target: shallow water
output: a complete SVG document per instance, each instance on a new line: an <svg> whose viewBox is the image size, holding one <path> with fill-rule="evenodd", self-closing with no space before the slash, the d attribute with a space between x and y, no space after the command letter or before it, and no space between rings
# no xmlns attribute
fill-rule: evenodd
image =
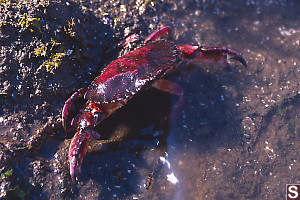
<svg viewBox="0 0 300 200"><path fill-rule="evenodd" d="M1 175L2 184L1 197L27 199L168 199L285 199L285 184L290 183L300 183L299 149L300 145L300 55L300 3L296 1L265 0L225 1L150 1L145 8L140 1L122 1L102 2L91 1L71 2L79 11L108 25L119 38L128 31L141 33L144 38L158 27L169 25L173 28L174 37L178 43L199 44L210 46L225 46L240 52L247 61L247 68L236 62L230 62L230 70L219 64L189 64L168 75L167 78L175 82L184 89L184 103L175 113L174 106L178 100L177 96L151 89L139 95L96 128L104 139L122 137L122 141L101 146L91 143L91 148L83 162L81 180L76 184L72 183L68 171L67 157L69 141L64 139L59 116L64 101L75 89L86 84L96 76L92 73L87 73L79 68L73 77L65 70L54 79L68 85L63 89L56 87L48 91L58 90L57 100L42 89L45 95L31 103L27 109L3 109L2 114L1 146L1 174L13 168L13 176ZM100 56L87 63L77 64L84 67L96 64L101 68L107 62L99 59L106 57L111 60L118 55L108 56L95 47L90 49L92 55ZM29 143L35 136L36 130L44 126L50 115L50 129L42 128L42 136L37 133L37 144L41 143L36 151L27 151L22 149L22 142ZM19 122L26 128L18 130L19 136L10 129L18 124L3 122L10 117L18 117L29 113L34 116L31 121ZM41 99L51 104L49 111L47 106L41 112L45 119L38 119L39 113L32 114L29 108ZM93 35L90 31L87 40L91 46ZM6 97L1 97L4 105L9 105ZM5 188L10 188L8 195L4 196ZM90 71L99 70L95 65ZM85 73L82 78L78 73Z"/></svg>

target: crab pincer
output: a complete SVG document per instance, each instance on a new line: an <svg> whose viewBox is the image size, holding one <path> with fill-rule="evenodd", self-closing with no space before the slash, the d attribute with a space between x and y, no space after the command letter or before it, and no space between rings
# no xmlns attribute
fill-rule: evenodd
<svg viewBox="0 0 300 200"><path fill-rule="evenodd" d="M87 129L88 130L80 131L76 132L70 144L68 158L69 163L70 167L70 174L73 181L81 174L81 166L84 156L85 156L88 149L88 144L91 136L94 139L98 139L100 138L99 134L95 131Z"/></svg>

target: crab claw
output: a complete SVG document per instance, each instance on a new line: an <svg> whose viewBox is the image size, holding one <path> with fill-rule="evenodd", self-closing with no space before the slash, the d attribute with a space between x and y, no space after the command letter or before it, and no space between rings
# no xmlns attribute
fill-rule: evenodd
<svg viewBox="0 0 300 200"><path fill-rule="evenodd" d="M219 51L222 51L226 53L227 58L226 58L227 60L232 59L236 60L240 62L246 67L247 67L247 65L245 59L237 52L231 49L225 48L226 47L221 47L221 50Z"/></svg>
<svg viewBox="0 0 300 200"><path fill-rule="evenodd" d="M77 178L81 173L81 165L84 158L87 152L88 148L89 139L91 138L95 139L99 139L100 135L95 131L88 129L77 131L73 138L70 145L69 150L69 154L68 158L70 170L70 174L73 181L77 180Z"/></svg>
<svg viewBox="0 0 300 200"><path fill-rule="evenodd" d="M67 122L70 117L71 116L69 116L73 106L74 102L80 99L82 99L87 89L88 88L81 88L72 94L70 98L65 102L62 112L62 125L64 129L65 135L67 135L77 129L74 126L70 128L67 127ZM71 123L74 124L76 123Z"/></svg>
<svg viewBox="0 0 300 200"><path fill-rule="evenodd" d="M75 181L75 178L79 176L81 171L81 166L83 159L86 154L88 148L89 134L81 131L78 131L74 136L71 142L69 149L69 158L68 156L70 170L70 174L73 181Z"/></svg>
<svg viewBox="0 0 300 200"><path fill-rule="evenodd" d="M180 45L182 46L178 46L178 49L184 53L185 57L193 61L201 63L202 62L221 62L227 64L228 59L233 59L238 61L242 63L246 68L247 66L245 59L237 52L231 49L229 49L225 47L208 47L202 46L184 45Z"/></svg>

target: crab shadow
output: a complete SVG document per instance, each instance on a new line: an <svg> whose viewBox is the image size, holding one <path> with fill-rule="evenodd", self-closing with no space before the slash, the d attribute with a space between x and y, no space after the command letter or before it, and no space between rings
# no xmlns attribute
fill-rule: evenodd
<svg viewBox="0 0 300 200"><path fill-rule="evenodd" d="M217 70L217 73L208 73L197 66L184 66L183 68L172 74L167 77L181 86L185 92L185 103L181 107L180 115L176 116L171 115L173 107L179 97L151 88L135 96L129 103L98 126L96 130L102 135L103 139L107 139L114 135L121 135L123 138L121 142L103 145L100 149L88 153L82 165L81 187L86 187L91 183L91 179L103 188L98 197L105 199L112 198L114 195L120 198L128 198L134 195L140 195L147 198L155 193L159 193L158 188L168 183L166 180L166 171L159 161L160 156L165 156L171 148L173 153L182 152L184 144L188 143L191 138L195 142L190 148L195 148L197 152L212 152L219 147L225 148L241 144L241 139L239 134L240 124L239 116L235 108L236 97L232 97L224 89L223 85L231 85L235 88L237 76L234 72L230 72L222 70ZM145 184L149 179L149 174L153 175L152 187L145 189ZM81 188L81 195L86 190ZM188 131L184 131L184 127L188 127Z"/></svg>

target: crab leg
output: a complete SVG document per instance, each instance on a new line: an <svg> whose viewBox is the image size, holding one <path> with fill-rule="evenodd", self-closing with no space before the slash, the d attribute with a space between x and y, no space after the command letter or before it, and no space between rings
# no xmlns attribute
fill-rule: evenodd
<svg viewBox="0 0 300 200"><path fill-rule="evenodd" d="M139 39L139 36L137 34L133 34L125 38L125 40L121 41L118 45L119 48L125 47L129 45L130 43L134 42Z"/></svg>
<svg viewBox="0 0 300 200"><path fill-rule="evenodd" d="M229 49L225 47L210 47L202 46L184 45L180 45L182 46L178 46L178 49L182 51L187 59L190 59L191 61L200 62L198 63L207 62L220 62L225 64L228 65L227 60L232 59L236 60L240 62L246 67L247 65L245 59L237 52L231 49Z"/></svg>
<svg viewBox="0 0 300 200"><path fill-rule="evenodd" d="M174 116L175 118L178 114L180 108L184 103L184 92L183 90L179 85L174 82L164 79L160 79L156 81L152 84L153 87L165 92L167 92L171 94L177 95L179 98L173 108L172 115L171 113L172 118Z"/></svg>
<svg viewBox="0 0 300 200"><path fill-rule="evenodd" d="M161 37L165 35L168 35L170 40L171 38L171 28L167 26L159 29L154 32L149 36L145 39L144 43L146 44L157 39L157 38ZM118 47L124 47L128 45L128 44L137 40L138 40L139 36L137 34L133 34L129 36L125 39L126 40L120 42L118 45Z"/></svg>
<svg viewBox="0 0 300 200"><path fill-rule="evenodd" d="M157 39L158 38L163 37L161 36L168 35L170 40L171 38L171 28L167 26L165 27L163 27L154 32L149 36L145 39L144 43L146 44Z"/></svg>
<svg viewBox="0 0 300 200"><path fill-rule="evenodd" d="M66 124L69 117L70 112L75 101L83 98L85 93L87 89L88 88L83 88L79 89L71 95L71 97L67 99L67 100L64 105L62 112L62 125L64 129L66 135L75 129L73 126L69 129L67 129L67 124ZM73 122L72 124L74 124Z"/></svg>

